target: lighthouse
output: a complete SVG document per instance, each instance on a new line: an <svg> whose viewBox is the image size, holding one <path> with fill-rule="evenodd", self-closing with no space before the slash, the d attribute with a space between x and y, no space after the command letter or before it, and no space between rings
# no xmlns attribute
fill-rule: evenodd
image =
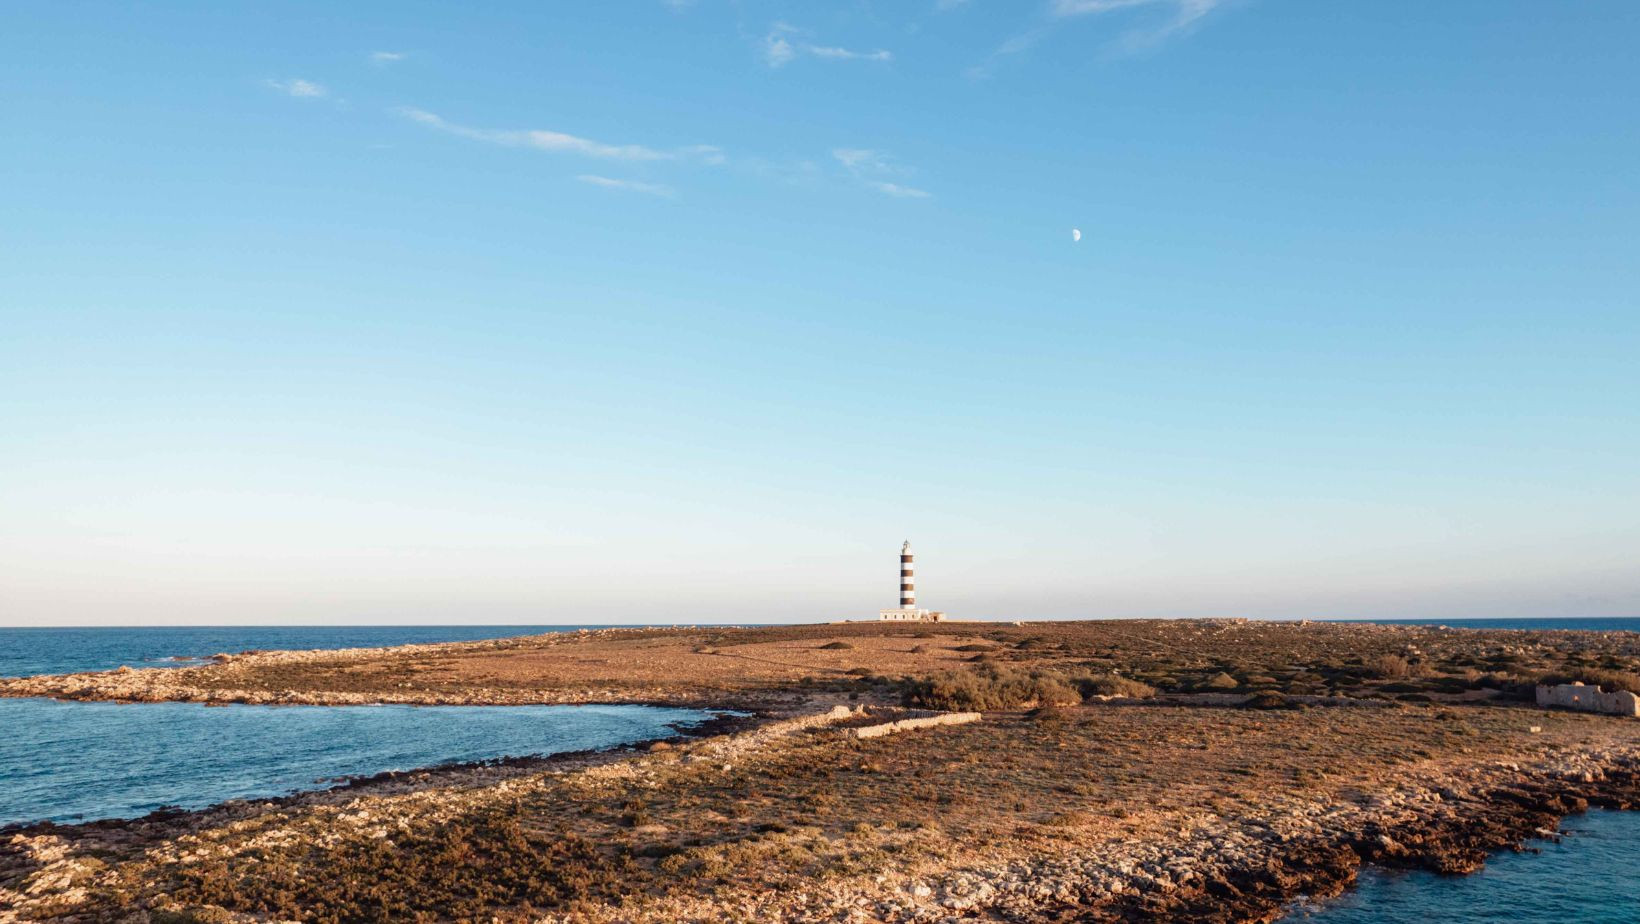
<svg viewBox="0 0 1640 924"><path fill-rule="evenodd" d="M879 618L885 621L944 621L943 612L934 612L916 607L916 599L914 569L914 557L908 540L903 543L899 557L899 589L898 608L880 610Z"/></svg>
<svg viewBox="0 0 1640 924"><path fill-rule="evenodd" d="M914 559L908 539L902 545L900 557L900 587L899 608L903 610L915 609Z"/></svg>

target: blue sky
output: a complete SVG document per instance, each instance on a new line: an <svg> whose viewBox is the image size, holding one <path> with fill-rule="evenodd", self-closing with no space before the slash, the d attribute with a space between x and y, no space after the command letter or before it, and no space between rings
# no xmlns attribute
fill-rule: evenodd
<svg viewBox="0 0 1640 924"><path fill-rule="evenodd" d="M596 4L8 3L0 16L0 623L539 622L785 621L862 617L894 601L899 541L917 546L922 603L973 618L1243 615L1280 618L1640 615L1640 261L1639 6L1629 2L1308 3L1297 0L999 0L809 3L634 0Z"/></svg>

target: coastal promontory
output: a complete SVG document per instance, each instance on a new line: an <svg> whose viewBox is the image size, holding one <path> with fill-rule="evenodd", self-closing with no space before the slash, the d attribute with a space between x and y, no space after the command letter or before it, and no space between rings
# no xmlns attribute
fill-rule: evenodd
<svg viewBox="0 0 1640 924"><path fill-rule="evenodd" d="M1592 804L1624 808L1640 803L1640 721L1535 706L1539 682L1579 682L1614 690L1638 681L1640 635L1613 633L1206 620L608 629L475 642L339 651L226 653L202 666L0 680L0 694L141 702L360 704L679 703L724 712L721 727L623 750L393 774L287 798L90 824L17 826L0 834L0 919L101 921L620 921L1275 920L1294 898L1346 889L1363 863L1464 873Z"/></svg>

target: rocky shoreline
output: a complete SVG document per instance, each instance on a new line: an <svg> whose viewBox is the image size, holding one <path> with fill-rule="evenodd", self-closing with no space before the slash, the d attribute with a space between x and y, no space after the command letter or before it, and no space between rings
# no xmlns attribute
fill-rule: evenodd
<svg viewBox="0 0 1640 924"><path fill-rule="evenodd" d="M877 877L873 882L781 894L743 895L730 902L673 904L630 918L613 906L587 914L551 915L536 919L544 924L584 924L589 921L746 920L873 922L944 924L977 919L1022 922L1272 922L1285 917L1296 900L1332 898L1350 888L1364 865L1461 875L1476 872L1498 851L1521 849L1529 839L1555 838L1561 819L1593 808L1640 809L1640 749L1604 749L1569 754L1535 767L1506 762L1484 767L1458 767L1427 781L1379 793L1365 807L1307 803L1285 806L1267 817L1198 827L1168 842L1116 845L999 865L973 864L916 877Z"/></svg>
<svg viewBox="0 0 1640 924"><path fill-rule="evenodd" d="M1562 817L1594 807L1640 808L1640 747L1618 746L1566 751L1541 762L1453 762L1392 779L1359 801L1274 800L1253 817L1185 817L1170 837L1092 842L1046 851L1018 843L977 851L964 844L945 859L928 858L890 873L760 889L737 888L708 895L674 894L634 904L630 899L578 903L574 911L515 918L558 923L740 920L902 922L921 924L966 920L1267 922L1280 918L1295 899L1332 896L1349 887L1363 864L1464 874L1479 869L1490 853L1553 834ZM247 831L218 840L219 849L256 852L268 835L250 835L265 816L344 819L403 825L432 811L443 818L496 798L499 790L519 799L542 781L649 780L675 765L742 765L754 773L793 740L837 726L836 735L870 719L842 708L806 717L755 725L708 738L639 750L631 747L505 767L456 767L356 781L352 786L257 804L231 804L199 812L77 826L34 825L5 831L0 863L0 920L153 920L149 913L170 907L164 899L138 907L77 906L88 895L84 855L105 853L111 844L191 843L205 832ZM213 905L222 916L196 919L247 922L261 918ZM208 853L199 843L180 854L165 848L173 863ZM961 733L949 727L905 732L908 737ZM137 857L153 857L153 846L142 846Z"/></svg>
<svg viewBox="0 0 1640 924"><path fill-rule="evenodd" d="M1640 726L1630 719L1537 710L1509 696L1500 672L1589 664L1640 666L1634 639L1557 634L1219 624L944 628L786 627L763 630L617 630L379 650L243 653L195 667L0 680L0 695L141 701L361 704L653 703L748 711L694 737L602 752L384 774L323 791L122 822L0 831L0 920L227 922L390 920L574 924L746 921L839 922L1276 921L1298 898L1331 896L1351 886L1363 864L1465 874L1588 807L1640 808ZM912 694L970 706L905 709ZM886 680L890 668L918 682Z"/></svg>
<svg viewBox="0 0 1640 924"><path fill-rule="evenodd" d="M512 652L689 630L613 628L461 642L422 643L376 648L326 649L218 653L202 659L203 663L180 667L148 668L119 667L112 670L0 678L0 697L42 697L73 701L150 702L192 702L216 705L544 705L607 704L658 705L710 708L737 708L657 691L655 696L641 700L610 690L539 691L465 686L452 691L383 688L362 692L337 690L259 689L215 683L239 674L322 665L341 668L381 661L410 661L424 657Z"/></svg>
<svg viewBox="0 0 1640 924"><path fill-rule="evenodd" d="M928 886L941 909L963 913L981 908L1020 921L1117 920L1221 922L1269 922L1282 918L1296 899L1333 897L1351 887L1363 865L1461 875L1479 871L1494 852L1521 848L1531 838L1554 838L1562 819L1593 807L1628 810L1640 807L1640 756L1607 752L1584 754L1540 768L1501 766L1475 782L1454 780L1382 794L1368 811L1331 811L1312 804L1231 833L1221 831L1114 863L1085 860L998 873L961 875ZM897 919L918 922L943 920L940 912L906 906Z"/></svg>

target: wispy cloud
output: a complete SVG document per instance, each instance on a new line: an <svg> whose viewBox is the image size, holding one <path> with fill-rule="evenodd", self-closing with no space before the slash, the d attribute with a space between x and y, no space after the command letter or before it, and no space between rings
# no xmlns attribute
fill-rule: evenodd
<svg viewBox="0 0 1640 924"><path fill-rule="evenodd" d="M761 48L764 61L772 68L782 67L800 56L834 60L856 60L884 62L893 60L893 54L886 50L861 51L838 46L817 45L802 39L803 31L787 23L777 21L762 39Z"/></svg>
<svg viewBox="0 0 1640 924"><path fill-rule="evenodd" d="M670 198L675 192L669 187L660 184L588 174L575 177L580 182L604 188L628 191Z"/></svg>
<svg viewBox="0 0 1640 924"><path fill-rule="evenodd" d="M888 181L870 181L867 185L887 195L899 198L929 198L933 195L926 190Z"/></svg>
<svg viewBox="0 0 1640 924"><path fill-rule="evenodd" d="M867 187L896 198L932 198L932 192L897 181L913 171L882 152L863 148L837 148L832 151L833 158L853 177Z"/></svg>
<svg viewBox="0 0 1640 924"><path fill-rule="evenodd" d="M263 81L265 86L296 98L323 98L328 96L328 90L323 86L314 82L298 78L279 80L271 78Z"/></svg>
<svg viewBox="0 0 1640 924"><path fill-rule="evenodd" d="M980 64L967 70L969 77L985 77L999 59L1027 51L1065 21L1076 18L1150 9L1165 13L1159 19L1123 32L1115 41L1117 50L1133 52L1152 46L1175 34L1188 29L1216 9L1227 4L1230 0L1051 0L1045 12L1043 21L1003 42Z"/></svg>
<svg viewBox="0 0 1640 924"><path fill-rule="evenodd" d="M779 67L791 61L797 54L795 47L786 37L787 33L796 30L784 24L778 23L763 38L763 54L765 62L771 67Z"/></svg>
<svg viewBox="0 0 1640 924"><path fill-rule="evenodd" d="M1144 7L1163 8L1169 12L1161 22L1130 30L1121 37L1121 43L1130 49L1152 44L1188 28L1224 4L1227 0L1053 0L1052 14L1060 19L1091 15L1099 15Z"/></svg>
<svg viewBox="0 0 1640 924"><path fill-rule="evenodd" d="M905 168L895 165L887 155L871 149L853 148L837 148L832 151L833 158L846 168L852 172L901 173Z"/></svg>
<svg viewBox="0 0 1640 924"><path fill-rule="evenodd" d="M806 45L805 49L809 54L820 58L865 60L872 61L892 61L892 54L887 50L863 51L856 51L845 48L833 46Z"/></svg>
<svg viewBox="0 0 1640 924"><path fill-rule="evenodd" d="M371 53L370 58L371 63L381 67L404 60L408 55L402 52L382 51L376 51Z"/></svg>
<svg viewBox="0 0 1640 924"><path fill-rule="evenodd" d="M420 124L457 136L502 146L523 147L550 152L575 154L594 158L635 162L688 160L711 165L724 163L723 151L715 146L697 145L665 150L636 144L610 144L556 131L544 130L496 130L475 128L451 122L431 112L409 107L396 109L398 114Z"/></svg>

